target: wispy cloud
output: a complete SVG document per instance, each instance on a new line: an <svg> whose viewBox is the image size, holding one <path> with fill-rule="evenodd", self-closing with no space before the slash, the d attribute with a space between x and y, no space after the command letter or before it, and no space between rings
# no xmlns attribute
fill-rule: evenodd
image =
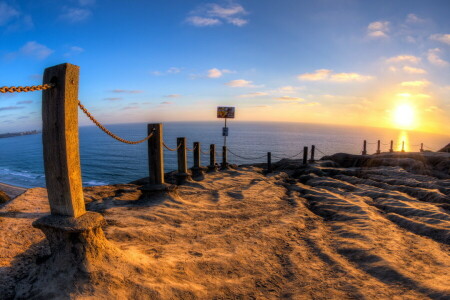
<svg viewBox="0 0 450 300"><path fill-rule="evenodd" d="M253 98L257 97L266 96L269 94L265 92L253 92L255 93L250 93L237 96L240 98Z"/></svg>
<svg viewBox="0 0 450 300"><path fill-rule="evenodd" d="M152 71L151 74L157 76L161 76L165 75L176 74L181 73L182 69L177 67L170 67L170 68L164 71L160 71L156 70L157 71Z"/></svg>
<svg viewBox="0 0 450 300"><path fill-rule="evenodd" d="M165 101L160 103L160 104L165 105L169 105L174 103L169 101Z"/></svg>
<svg viewBox="0 0 450 300"><path fill-rule="evenodd" d="M168 94L170 95L166 95L163 97L170 98L178 98L182 96L179 94Z"/></svg>
<svg viewBox="0 0 450 300"><path fill-rule="evenodd" d="M433 48L435 49L429 49L427 53L427 57L428 61L434 65L442 67L448 66L449 64L448 62L444 60L440 57L441 49L437 48Z"/></svg>
<svg viewBox="0 0 450 300"><path fill-rule="evenodd" d="M64 54L64 56L69 57L80 54L80 53L84 52L84 49L80 47L76 46L71 46L68 51Z"/></svg>
<svg viewBox="0 0 450 300"><path fill-rule="evenodd" d="M421 60L421 58L411 55L399 55L397 56L391 57L387 59L386 60L387 63L413 63L415 64L420 62Z"/></svg>
<svg viewBox="0 0 450 300"><path fill-rule="evenodd" d="M414 74L426 74L427 72L427 71L421 68L417 68L409 66L405 66L401 69L407 73Z"/></svg>
<svg viewBox="0 0 450 300"><path fill-rule="evenodd" d="M306 73L298 75L298 80L309 81L321 81L344 82L361 82L369 80L373 78L372 76L358 74L353 72L351 73L333 73L333 71L328 69L320 69L312 73Z"/></svg>
<svg viewBox="0 0 450 300"><path fill-rule="evenodd" d="M16 110L22 109L25 107L21 106L8 106L6 107L0 107L0 111Z"/></svg>
<svg viewBox="0 0 450 300"><path fill-rule="evenodd" d="M222 23L219 19L213 18L202 17L196 16L191 16L186 19L186 21L190 24L195 26L200 27L212 26L222 24Z"/></svg>
<svg viewBox="0 0 450 300"><path fill-rule="evenodd" d="M30 104L34 102L31 100L25 100L23 101L18 101L17 103L18 105L23 104Z"/></svg>
<svg viewBox="0 0 450 300"><path fill-rule="evenodd" d="M282 97L277 97L274 99L281 101L292 101L301 102L306 101L302 98L298 97L284 96L280 96Z"/></svg>
<svg viewBox="0 0 450 300"><path fill-rule="evenodd" d="M24 14L17 8L13 7L5 2L0 2L0 27L5 26L7 31L13 31L28 30L33 28L34 26L31 16Z"/></svg>
<svg viewBox="0 0 450 300"><path fill-rule="evenodd" d="M69 7L65 7L64 6L62 14L58 17L62 20L66 21L70 23L78 23L84 21L89 18L92 14L92 12L90 9L86 8Z"/></svg>
<svg viewBox="0 0 450 300"><path fill-rule="evenodd" d="M141 93L144 91L140 90L129 90L119 89L115 89L111 91L114 93L125 93L134 94Z"/></svg>
<svg viewBox="0 0 450 300"><path fill-rule="evenodd" d="M417 16L416 14L411 13L409 14L408 14L406 19L406 23L421 23L425 22L425 19L423 19Z"/></svg>
<svg viewBox="0 0 450 300"><path fill-rule="evenodd" d="M230 73L234 73L233 71L226 69L221 69L213 68L207 71L208 74L207 77L212 78L219 78L223 76L223 74Z"/></svg>
<svg viewBox="0 0 450 300"><path fill-rule="evenodd" d="M186 18L186 22L194 26L201 27L214 26L224 24L229 24L240 27L246 25L249 21L243 17L248 14L247 13L243 6L236 3L231 2L226 5L220 5L216 3L205 4L190 12L190 16Z"/></svg>
<svg viewBox="0 0 450 300"><path fill-rule="evenodd" d="M232 87L257 87L251 83L253 82L251 81L250 81L242 79L237 79L239 80L233 80L226 83L224 84Z"/></svg>
<svg viewBox="0 0 450 300"><path fill-rule="evenodd" d="M430 36L430 39L433 40L437 41L450 45L450 34L434 34Z"/></svg>
<svg viewBox="0 0 450 300"><path fill-rule="evenodd" d="M414 81L410 81L402 82L400 85L404 87L424 87L429 85L430 83L429 81L425 80L418 80Z"/></svg>
<svg viewBox="0 0 450 300"><path fill-rule="evenodd" d="M106 97L108 98L104 98L104 100L111 101L116 101L124 99L121 97Z"/></svg>
<svg viewBox="0 0 450 300"><path fill-rule="evenodd" d="M369 24L367 28L367 36L370 38L386 38L390 37L388 35L390 22L386 21L377 21Z"/></svg>
<svg viewBox="0 0 450 300"><path fill-rule="evenodd" d="M54 51L50 49L46 46L38 43L34 41L29 41L31 42L28 42L23 46L16 52L12 52L5 55L5 58L11 60L17 57L18 56L25 56L34 58L40 60L42 60L46 58L54 52Z"/></svg>

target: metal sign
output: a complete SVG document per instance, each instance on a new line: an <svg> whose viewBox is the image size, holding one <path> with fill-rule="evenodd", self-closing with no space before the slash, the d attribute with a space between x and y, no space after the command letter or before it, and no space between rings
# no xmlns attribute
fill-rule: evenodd
<svg viewBox="0 0 450 300"><path fill-rule="evenodd" d="M218 107L217 110L217 118L234 118L235 116L235 107Z"/></svg>
<svg viewBox="0 0 450 300"><path fill-rule="evenodd" d="M227 127L223 127L222 134L224 137L228 136L229 128Z"/></svg>

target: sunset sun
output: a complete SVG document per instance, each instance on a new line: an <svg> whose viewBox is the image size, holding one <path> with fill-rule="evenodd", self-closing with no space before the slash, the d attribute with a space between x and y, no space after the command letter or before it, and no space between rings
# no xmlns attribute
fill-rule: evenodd
<svg viewBox="0 0 450 300"><path fill-rule="evenodd" d="M408 104L399 104L395 109L393 116L393 121L394 123L397 127L406 129L411 128L414 124L414 110L412 106Z"/></svg>

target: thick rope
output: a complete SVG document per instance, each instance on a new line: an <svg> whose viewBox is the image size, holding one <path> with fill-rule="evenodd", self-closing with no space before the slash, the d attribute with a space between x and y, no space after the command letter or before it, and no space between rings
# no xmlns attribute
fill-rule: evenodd
<svg viewBox="0 0 450 300"><path fill-rule="evenodd" d="M144 142L148 140L153 136L154 132L150 133L148 136L141 140L136 141L132 141L126 140L114 134L97 121L88 111L81 103L78 99L78 105L80 108L92 122L96 125L104 132L113 138L121 142L128 144L138 144Z"/></svg>
<svg viewBox="0 0 450 300"><path fill-rule="evenodd" d="M178 151L176 150L180 149L181 145L180 143L176 148L172 148L168 147L166 143L164 142L163 141L163 145L167 150L172 151Z"/></svg>
<svg viewBox="0 0 450 300"><path fill-rule="evenodd" d="M286 157L275 155L272 153L272 157L282 159L291 159L302 154L303 152L303 150L298 153L294 155L287 157Z"/></svg>
<svg viewBox="0 0 450 300"><path fill-rule="evenodd" d="M255 160L263 158L267 156L267 154L262 155L264 156L258 157L244 157L237 154L233 152L228 148L227 150L233 155L242 159L251 160Z"/></svg>
<svg viewBox="0 0 450 300"><path fill-rule="evenodd" d="M42 84L44 85L30 86L23 86L25 87L19 86L15 87L15 86L9 87L3 86L5 87L0 87L0 93L5 93L24 92L28 92L45 90L49 89L55 86L55 84Z"/></svg>

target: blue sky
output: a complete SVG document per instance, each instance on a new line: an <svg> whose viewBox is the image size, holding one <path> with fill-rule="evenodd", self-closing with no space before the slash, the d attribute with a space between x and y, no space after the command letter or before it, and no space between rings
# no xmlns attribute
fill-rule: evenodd
<svg viewBox="0 0 450 300"><path fill-rule="evenodd" d="M124 1L80 0L0 1L0 86L40 84L44 68L67 61L80 66L80 100L102 122L111 123L195 120L214 120L216 105L236 105L236 119L244 121L286 121L390 127L406 126L410 129L448 133L450 118L450 17L450 1L372 1L328 0L306 1L295 0L221 1ZM29 94L0 95L0 132L40 128L40 92ZM411 107L413 124L398 121L399 107ZM80 116L81 125L89 124L85 117Z"/></svg>

